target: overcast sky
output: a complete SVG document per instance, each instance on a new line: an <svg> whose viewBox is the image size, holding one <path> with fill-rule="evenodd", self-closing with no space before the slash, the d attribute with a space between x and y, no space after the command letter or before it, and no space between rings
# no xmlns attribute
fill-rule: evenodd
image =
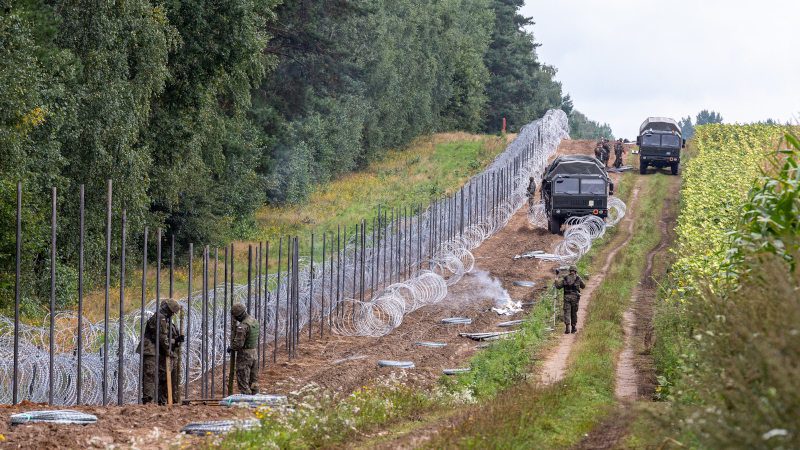
<svg viewBox="0 0 800 450"><path fill-rule="evenodd" d="M593 120L609 123L616 137L634 138L642 121L649 116L667 116L676 120L691 115L693 121L700 110L707 109L721 112L725 123L761 121L770 118L784 122L800 114L800 0L660 0L527 0L521 13L537 22L530 29L541 46L538 50L539 60L556 67L564 92L571 94L575 107Z"/></svg>

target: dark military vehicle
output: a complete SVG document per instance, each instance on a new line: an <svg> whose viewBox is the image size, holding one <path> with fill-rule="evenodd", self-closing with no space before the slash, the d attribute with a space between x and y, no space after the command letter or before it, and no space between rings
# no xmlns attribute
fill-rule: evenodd
<svg viewBox="0 0 800 450"><path fill-rule="evenodd" d="M669 166L673 175L677 175L681 149L685 147L685 141L682 137L680 126L673 119L661 117L650 117L644 121L640 127L637 143L639 146L640 174L645 174L648 166L659 168Z"/></svg>
<svg viewBox="0 0 800 450"><path fill-rule="evenodd" d="M552 161L544 172L540 191L548 221L548 228L551 233L559 233L562 226L566 219L573 216L595 215L604 218L608 215L607 205L608 196L613 195L613 185L602 163L593 156L585 155L566 155L557 157Z"/></svg>

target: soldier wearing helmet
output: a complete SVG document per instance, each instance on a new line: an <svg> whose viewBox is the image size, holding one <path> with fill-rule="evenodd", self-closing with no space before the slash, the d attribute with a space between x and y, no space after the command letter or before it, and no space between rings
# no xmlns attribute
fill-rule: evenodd
<svg viewBox="0 0 800 450"><path fill-rule="evenodd" d="M172 404L180 403L179 376L177 366L180 356L180 348L185 338L172 320L173 315L180 311L180 304L172 298L161 303L159 314L153 314L148 320L145 327L144 338L139 344L137 351L143 355L142 403L150 403L154 401L155 393L155 379L156 369L158 373L158 404L168 404L167 376L167 356L170 356L170 367L171 383L174 388L172 392ZM156 359L156 320L160 321L158 332L159 352L158 363Z"/></svg>
<svg viewBox="0 0 800 450"><path fill-rule="evenodd" d="M626 153L624 149L623 140L624 139L620 138L619 139L614 146L615 160L612 167L620 168L623 163L622 158L622 154Z"/></svg>
<svg viewBox="0 0 800 450"><path fill-rule="evenodd" d="M533 176L529 176L529 184L527 188L527 195L529 202L529 208L533 207L536 189L536 183Z"/></svg>
<svg viewBox="0 0 800 450"><path fill-rule="evenodd" d="M555 285L556 289L564 289L564 320L566 327L565 334L569 334L571 325L571 333L577 333L577 314L580 296L580 289L585 288L585 283L577 273L577 266L571 265L569 268L569 274L564 276L562 280L555 278Z"/></svg>
<svg viewBox="0 0 800 450"><path fill-rule="evenodd" d="M228 354L232 351L236 352L235 363L235 373L238 388L242 394L251 395L259 395L257 357L257 347L260 333L258 321L248 314L245 307L242 303L236 303L231 308L231 316L239 322L236 327L231 344L227 350Z"/></svg>

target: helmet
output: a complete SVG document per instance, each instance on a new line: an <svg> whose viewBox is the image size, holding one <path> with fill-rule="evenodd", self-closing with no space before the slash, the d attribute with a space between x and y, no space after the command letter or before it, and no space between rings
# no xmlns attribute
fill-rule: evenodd
<svg viewBox="0 0 800 450"><path fill-rule="evenodd" d="M246 314L246 307L241 303L235 303L231 308L231 315L235 318L241 317L242 316Z"/></svg>
<svg viewBox="0 0 800 450"><path fill-rule="evenodd" d="M623 142L623 138L619 138L618 140L619 142Z"/></svg>
<svg viewBox="0 0 800 450"><path fill-rule="evenodd" d="M167 299L162 305L162 311L167 314L174 314L179 312L181 308L179 303L173 299Z"/></svg>
<svg viewBox="0 0 800 450"><path fill-rule="evenodd" d="M535 177L531 176L530 175L529 180L533 181L535 179L533 178Z"/></svg>
<svg viewBox="0 0 800 450"><path fill-rule="evenodd" d="M576 265L572 265L569 267L569 271L572 272L577 272L577 270L578 270Z"/></svg>

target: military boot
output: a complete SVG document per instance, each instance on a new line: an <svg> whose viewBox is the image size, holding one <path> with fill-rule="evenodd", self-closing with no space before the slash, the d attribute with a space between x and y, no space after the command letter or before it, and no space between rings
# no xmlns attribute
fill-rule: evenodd
<svg viewBox="0 0 800 450"><path fill-rule="evenodd" d="M566 329L564 334L569 334L570 332L570 325L568 324L566 324Z"/></svg>
<svg viewBox="0 0 800 450"><path fill-rule="evenodd" d="M577 329L575 325L573 323L571 333L576 333L577 331Z"/></svg>

